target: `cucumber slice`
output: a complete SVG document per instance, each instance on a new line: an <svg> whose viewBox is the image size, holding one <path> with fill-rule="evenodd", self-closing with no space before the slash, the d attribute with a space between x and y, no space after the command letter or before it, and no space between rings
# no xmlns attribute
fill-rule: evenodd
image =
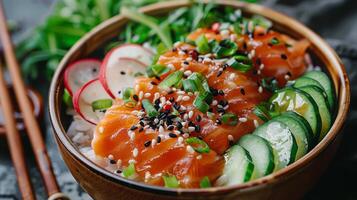
<svg viewBox="0 0 357 200"><path fill-rule="evenodd" d="M307 120L313 131L314 139L317 140L320 134L321 128L321 120L317 104L309 94L303 91L296 88L286 88L276 92L270 99L271 109L275 112L279 113L283 113L287 111L293 111L302 116Z"/></svg>
<svg viewBox="0 0 357 200"><path fill-rule="evenodd" d="M318 141L322 140L323 138L329 130L331 126L332 120L328 104L327 100L324 97L324 91L321 89L315 86L308 86L300 88L303 91L311 95L311 96L317 104L320 116L321 116L322 122L321 131L319 136Z"/></svg>
<svg viewBox="0 0 357 200"><path fill-rule="evenodd" d="M267 141L263 138L252 134L248 134L244 136L239 140L238 144L248 151L252 158L253 163L255 167L255 171L254 178L259 178L269 174L273 172L275 167L275 162L273 150L271 146L268 141Z"/></svg>
<svg viewBox="0 0 357 200"><path fill-rule="evenodd" d="M231 185L240 184L248 181L251 180L253 173L254 169L254 165L252 161L251 157L248 152L245 149L238 145L233 145L227 152L224 156L225 158L225 165L224 167L222 176L217 180L217 184L220 185Z"/></svg>
<svg viewBox="0 0 357 200"><path fill-rule="evenodd" d="M297 88L301 88L306 86L310 86L312 85L318 87L323 90L324 90L323 86L317 81L311 78L307 77L301 77L297 79L296 79L294 84L293 86Z"/></svg>
<svg viewBox="0 0 357 200"><path fill-rule="evenodd" d="M275 151L276 151L279 159L279 166L277 166L278 169L282 168L295 161L296 156L298 148L295 138L288 126L281 122L273 119L268 122L262 125L256 129L252 134L257 135L267 140Z"/></svg>
<svg viewBox="0 0 357 200"><path fill-rule="evenodd" d="M307 134L305 127L296 119L295 119L289 115L285 115L285 113L274 118L273 119L280 122L285 124L290 130L292 134L293 134L297 144L298 148L295 159L296 160L300 158L305 155L308 151L309 149L309 145L311 142L309 137Z"/></svg>
<svg viewBox="0 0 357 200"><path fill-rule="evenodd" d="M333 112L335 105L335 95L333 85L330 79L324 72L318 71L310 71L303 75L303 77L307 77L313 79L317 81L321 84L323 88L326 93L329 106L331 112Z"/></svg>

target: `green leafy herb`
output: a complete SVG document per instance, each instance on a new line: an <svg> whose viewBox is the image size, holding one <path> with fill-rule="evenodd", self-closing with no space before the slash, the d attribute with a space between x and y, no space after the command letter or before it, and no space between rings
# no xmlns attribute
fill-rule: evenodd
<svg viewBox="0 0 357 200"><path fill-rule="evenodd" d="M280 41L275 37L271 39L270 42L272 45L276 45L280 44Z"/></svg>
<svg viewBox="0 0 357 200"><path fill-rule="evenodd" d="M190 144L195 151L199 153L208 153L210 152L210 148L209 147L204 141L196 137L190 137L185 140L187 144Z"/></svg>
<svg viewBox="0 0 357 200"><path fill-rule="evenodd" d="M279 89L278 83L276 79L271 79L265 78L261 80L261 86L265 89L271 92L274 92Z"/></svg>
<svg viewBox="0 0 357 200"><path fill-rule="evenodd" d="M207 188L211 187L211 183L209 178L206 176L200 181L200 188Z"/></svg>
<svg viewBox="0 0 357 200"><path fill-rule="evenodd" d="M246 56L240 55L238 55L233 57L227 61L227 64L233 68L242 72L246 72L250 70L253 67L251 59L250 59Z"/></svg>
<svg viewBox="0 0 357 200"><path fill-rule="evenodd" d="M224 113L226 114L222 115L221 120L223 124L227 124L228 125L233 126L237 125L238 121L238 117L235 114L231 113Z"/></svg>
<svg viewBox="0 0 357 200"><path fill-rule="evenodd" d="M123 173L122 171L124 177L129 178L135 175L135 167L134 163L130 163L129 166L128 166L123 169Z"/></svg>
<svg viewBox="0 0 357 200"><path fill-rule="evenodd" d="M210 52L211 50L210 46L207 39L203 33L201 36L199 36L195 42L195 43L197 47L197 51L201 54L206 54Z"/></svg>
<svg viewBox="0 0 357 200"><path fill-rule="evenodd" d="M213 51L217 56L217 58L222 58L234 55L238 49L238 47L236 43L228 39L223 39L225 40L220 41L218 46L216 46L213 50Z"/></svg>
<svg viewBox="0 0 357 200"><path fill-rule="evenodd" d="M122 95L125 105L125 106L130 107L134 107L136 104L137 103L136 100L133 99L134 91L134 89L130 87L129 87L125 89Z"/></svg>
<svg viewBox="0 0 357 200"><path fill-rule="evenodd" d="M177 188L179 187L179 183L176 177L177 176L171 175L163 175L162 177L164 181L165 187L172 188Z"/></svg>
<svg viewBox="0 0 357 200"><path fill-rule="evenodd" d="M66 90L68 89L65 89L62 97L63 101L66 106L70 108L73 107L72 98L68 91Z"/></svg>
<svg viewBox="0 0 357 200"><path fill-rule="evenodd" d="M181 71L176 71L174 72L168 76L159 84L159 88L164 89L168 89L173 86L179 84L183 76L183 72Z"/></svg>
<svg viewBox="0 0 357 200"><path fill-rule="evenodd" d="M113 103L112 99L98 99L100 100L93 101L91 105L92 106L92 110L94 111L99 110L105 110L110 107L111 107Z"/></svg>
<svg viewBox="0 0 357 200"><path fill-rule="evenodd" d="M149 117L154 117L158 115L159 113L155 108L151 102L147 99L143 99L145 100L142 100L142 104L145 110Z"/></svg>
<svg viewBox="0 0 357 200"><path fill-rule="evenodd" d="M159 77L164 74L165 74L170 71L170 69L164 65L158 64L153 64L155 65L148 66L146 70L148 77Z"/></svg>

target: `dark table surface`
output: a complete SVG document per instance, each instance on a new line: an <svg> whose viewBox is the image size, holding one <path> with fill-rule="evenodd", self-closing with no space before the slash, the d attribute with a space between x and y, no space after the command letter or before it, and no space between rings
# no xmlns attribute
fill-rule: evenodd
<svg viewBox="0 0 357 200"><path fill-rule="evenodd" d="M318 33L330 43L336 50L341 57L347 69L351 83L352 89L351 110L343 132L344 133L342 144L336 157L324 175L319 182L305 197L305 199L357 199L357 193L355 181L357 178L357 135L354 130L357 117L357 68L352 67L357 65L357 0L263 0L262 4L291 16L297 19ZM55 0L4 0L5 8L9 18L14 20L20 24L20 30L14 34L15 43L25 37L35 25L40 23L46 15L50 12L51 6ZM91 199L79 186L68 171L59 153L52 134L47 114L46 113L43 127L47 147L52 160L57 179L63 192L67 194L73 199ZM20 199L20 196L13 167L11 161L5 140L5 138L0 138L0 200L7 199ZM27 153L31 177L38 199L46 199L44 188L36 168L35 162L31 153ZM25 152L31 152L31 148L29 142L23 136L25 143Z"/></svg>

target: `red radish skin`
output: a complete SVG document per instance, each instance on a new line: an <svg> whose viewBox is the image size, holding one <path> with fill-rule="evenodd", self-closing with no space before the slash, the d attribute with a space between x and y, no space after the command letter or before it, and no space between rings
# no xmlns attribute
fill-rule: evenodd
<svg viewBox="0 0 357 200"><path fill-rule="evenodd" d="M106 92L100 82L98 78L96 79L91 80L85 84L74 94L73 99L73 105L75 110L82 118L90 123L95 125L97 124L99 120L93 119L93 116L92 117L88 116L91 114L96 114L92 111L90 104L86 105L87 107L83 108L83 104L81 108L81 103L84 103L82 98L84 93L87 92L92 92L93 101L101 99L106 99L111 98ZM86 91L89 89L94 89L89 87L96 87L94 86L99 87L91 91ZM89 113L89 112L93 112L94 113ZM87 110L83 109L87 108ZM99 93L100 95L97 94ZM89 110L88 109L90 106Z"/></svg>
<svg viewBox="0 0 357 200"><path fill-rule="evenodd" d="M105 57L105 58L100 68L99 78L102 85L109 95L113 98L119 97L118 91L113 91L113 88L111 88L108 82L111 81L108 79L108 75L114 75L116 74L110 73L108 74L107 68L111 66L108 66L108 62L111 56L111 52L109 52ZM120 60L124 62L131 62L138 67L138 72L142 72L145 73L145 69L146 65L143 63L137 60L132 58L123 57L118 59L118 62L120 62ZM129 77L131 75L126 75L127 78L131 78L133 79L132 83L134 84L135 79L133 78L135 77ZM123 66L123 70L127 70L128 69L127 67L129 66L125 66L124 68ZM123 84L125 84L125 81L123 81ZM117 66L120 67L122 66Z"/></svg>
<svg viewBox="0 0 357 200"><path fill-rule="evenodd" d="M96 65L101 66L101 62L102 63L100 60L93 58L85 58L87 59L82 59L74 62L69 65L66 69L64 73L64 85L67 90L72 97L75 92L76 94L76 90L73 90L72 86L71 88L70 79L70 74L74 69L76 67L81 63L84 62L90 62ZM94 78L98 78L96 77L92 77L90 80Z"/></svg>

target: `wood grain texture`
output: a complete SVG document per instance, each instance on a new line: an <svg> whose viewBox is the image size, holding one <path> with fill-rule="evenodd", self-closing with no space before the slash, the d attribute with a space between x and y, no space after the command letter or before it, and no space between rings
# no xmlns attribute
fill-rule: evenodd
<svg viewBox="0 0 357 200"><path fill-rule="evenodd" d="M31 108L31 104L27 95L27 91L21 75L20 67L15 55L14 50L8 30L6 22L6 18L1 0L0 7L0 37L3 47L5 54L5 58L10 74L13 84L13 86L21 112L23 116L26 128L35 156L37 163L39 169L49 196L60 191L54 174L52 169L51 162L48 155L42 136L40 128L33 113Z"/></svg>
<svg viewBox="0 0 357 200"><path fill-rule="evenodd" d="M311 44L309 51L321 62L333 81L338 102L336 118L328 134L315 148L302 158L285 168L265 177L235 186L203 189L172 189L150 186L122 178L99 167L81 154L66 134L61 99L63 91L63 74L66 66L73 61L87 56L117 34L128 21L119 15L104 22L95 28L74 45L61 62L51 83L49 104L51 120L55 135L65 162L80 185L92 196L97 199L300 199L316 182L325 170L333 157L340 142L341 136L340 132L348 112L350 101L350 87L346 72L340 60L330 46L318 35L297 21L272 10L256 4L247 4L236 1L221 0L219 4L236 8L241 8L245 15L259 14L273 21L273 29L277 30L297 39L306 38ZM189 1L169 1L148 6L140 9L147 14L154 15L161 15L178 8L191 5Z"/></svg>

